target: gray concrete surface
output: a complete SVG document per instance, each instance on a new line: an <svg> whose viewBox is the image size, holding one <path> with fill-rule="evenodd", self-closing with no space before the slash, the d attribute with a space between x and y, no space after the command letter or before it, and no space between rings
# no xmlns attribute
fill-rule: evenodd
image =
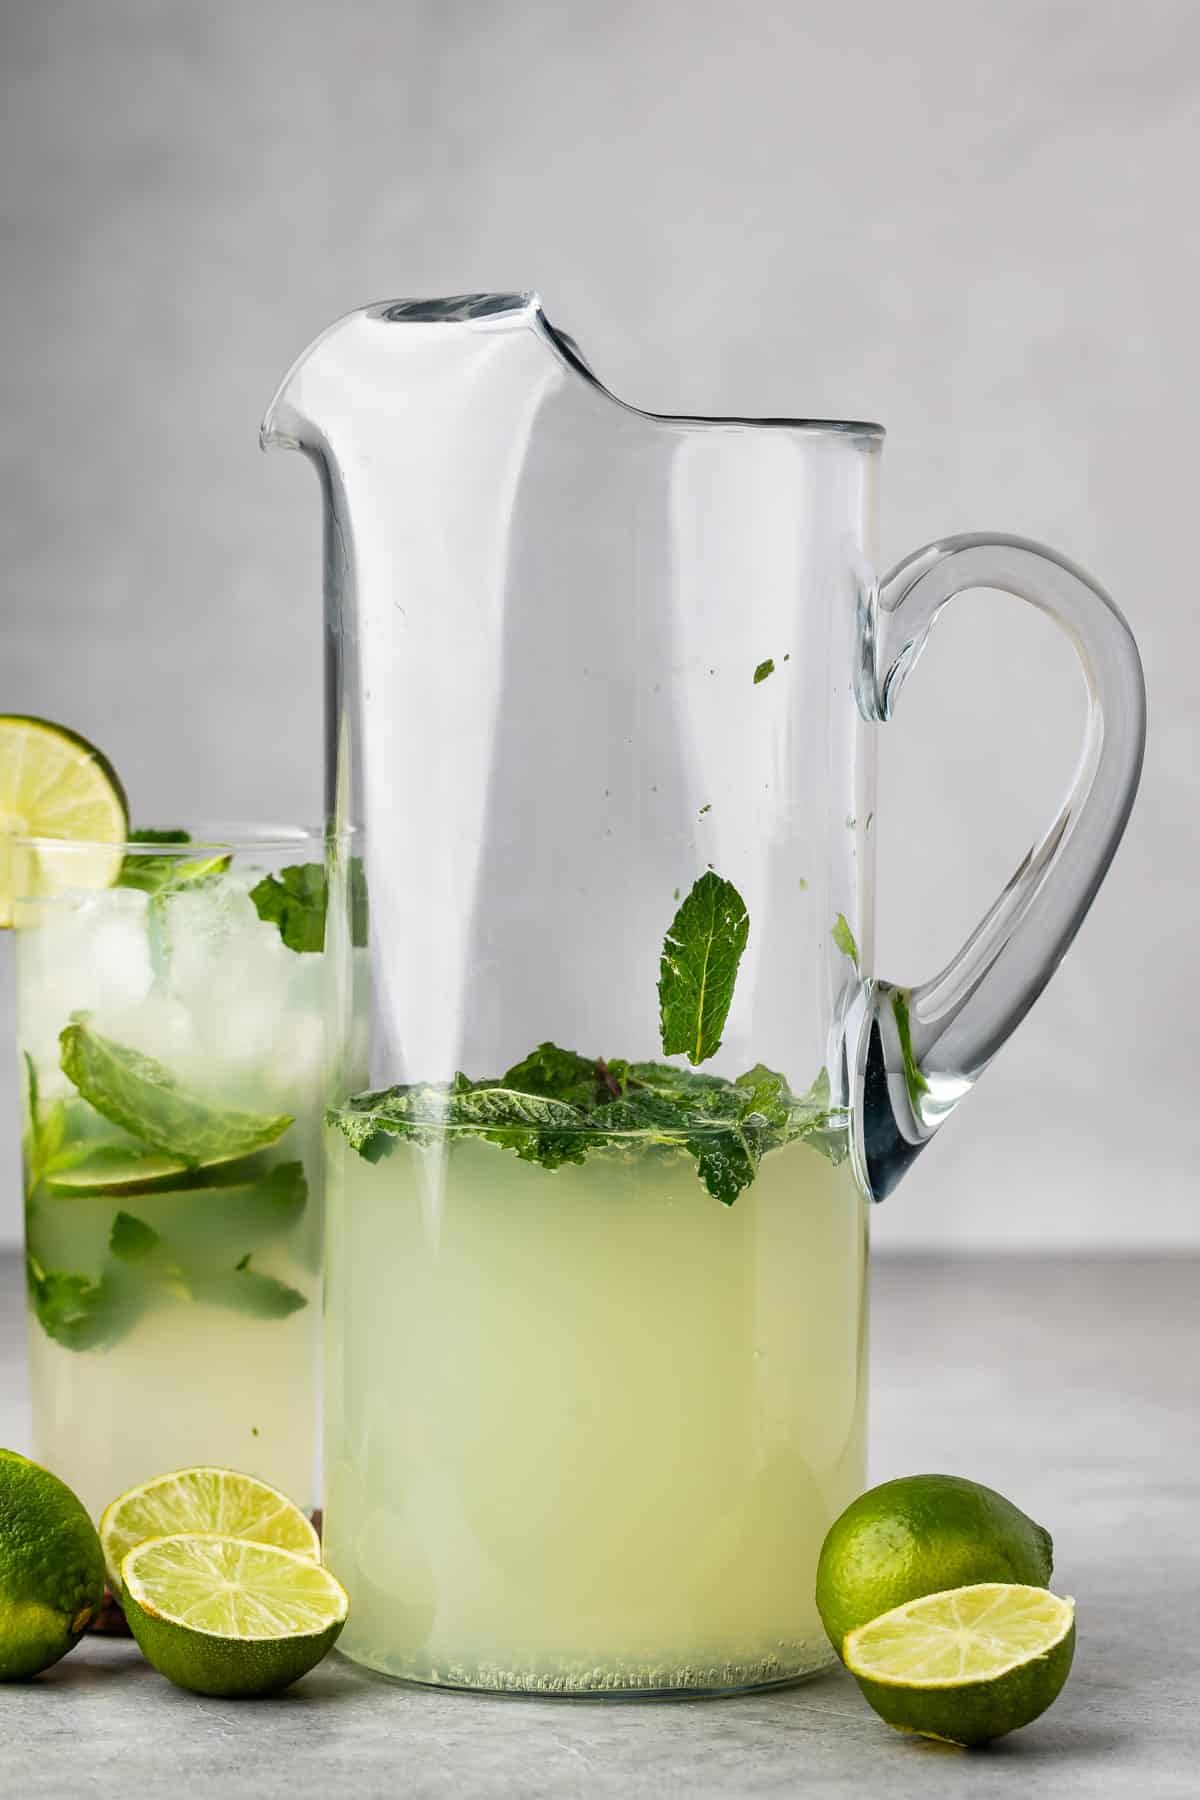
<svg viewBox="0 0 1200 1800"><path fill-rule="evenodd" d="M365 1674L335 1655L286 1696L265 1703L206 1701L171 1688L125 1643L91 1641L33 1683L0 1693L0 1793L35 1800L74 1794L272 1800L301 1795L495 1797L528 1800L826 1796L855 1800L993 1800L1193 1800L1200 1757L1200 1641L1194 1619L1200 1580L1200 1461L1196 1329L1200 1259L881 1258L874 1281L873 1478L935 1467L997 1485L1054 1532L1057 1588L1078 1598L1079 1644L1073 1676L1051 1714L988 1751L968 1753L897 1737L878 1721L840 1671L786 1692L726 1701L651 1703L528 1702L413 1690ZM20 1443L22 1327L16 1265L0 1264L0 1441Z"/></svg>
<svg viewBox="0 0 1200 1800"><path fill-rule="evenodd" d="M1192 224L1200 110L1200 10L1192 0L927 0L719 5L637 0L216 0L7 0L0 8L0 555L4 572L0 707L63 718L108 748L145 823L191 815L310 816L320 806L320 563L317 488L297 459L259 457L256 424L280 374L318 329L352 306L386 297L536 285L618 395L650 408L881 418L889 428L881 530L886 562L948 531L1000 529L1049 540L1098 575L1127 609L1145 651L1153 716L1146 784L1124 850L1075 949L1020 1035L878 1227L900 1245L1200 1245L1193 1181L1200 1117L1191 1101L1200 1054L1200 961L1190 953L1200 849L1192 750L1200 615L1192 599L1200 251ZM1055 809L1076 756L1083 701L1069 646L1031 610L993 598L959 606L939 629L882 745L879 971L902 982L932 974L990 902ZM0 1241L19 1233L11 1061L0 1052ZM0 1039L11 1014L0 965Z"/></svg>

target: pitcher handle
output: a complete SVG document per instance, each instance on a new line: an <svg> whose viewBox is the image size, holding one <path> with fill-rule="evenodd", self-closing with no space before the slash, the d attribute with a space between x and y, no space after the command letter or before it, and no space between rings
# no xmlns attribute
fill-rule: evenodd
<svg viewBox="0 0 1200 1800"><path fill-rule="evenodd" d="M1128 624L1107 594L1083 572L1048 548L1015 537L961 535L927 546L899 564L865 600L860 615L859 707L867 719L885 723L943 605L967 589L991 588L1017 596L1051 616L1074 642L1088 689L1087 721L1079 769L1061 810L963 946L939 974L910 990L874 979L864 989L856 1047L856 1152L861 1176L877 1200L884 1197L1028 1012L1068 948L1094 899L1126 826L1140 777L1144 749L1146 702L1141 660Z"/></svg>

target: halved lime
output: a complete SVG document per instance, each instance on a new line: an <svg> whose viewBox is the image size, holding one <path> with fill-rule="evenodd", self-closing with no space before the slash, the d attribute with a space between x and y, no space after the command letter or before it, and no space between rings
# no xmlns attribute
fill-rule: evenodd
<svg viewBox="0 0 1200 1800"><path fill-rule="evenodd" d="M111 1589L119 1593L121 1563L131 1550L147 1540L185 1533L215 1534L282 1548L318 1563L320 1559L320 1542L312 1523L288 1498L271 1486L249 1475L216 1467L198 1466L167 1473L129 1490L108 1505L98 1527Z"/></svg>
<svg viewBox="0 0 1200 1800"><path fill-rule="evenodd" d="M123 859L122 846L128 834L128 811L124 791L114 770L98 749L65 727L33 717L0 714L0 927L11 926L16 894L51 896L68 888L104 888L116 881ZM58 854L52 849L16 852L12 835L75 841L82 847Z"/></svg>
<svg viewBox="0 0 1200 1800"><path fill-rule="evenodd" d="M1033 1586L991 1582L970 1585L915 1599L850 1632L844 1641L845 1662L872 1707L895 1728L968 1746L984 1743L1031 1722L1049 1707L1061 1691L1071 1667L1075 1641L1074 1601Z"/></svg>
<svg viewBox="0 0 1200 1800"><path fill-rule="evenodd" d="M230 1697L266 1694L289 1685L317 1664L337 1640L348 1613L348 1596L333 1576L312 1558L283 1548L215 1534L184 1534L151 1539L130 1551L122 1562L123 1606L131 1630L148 1661L169 1680L198 1693Z"/></svg>

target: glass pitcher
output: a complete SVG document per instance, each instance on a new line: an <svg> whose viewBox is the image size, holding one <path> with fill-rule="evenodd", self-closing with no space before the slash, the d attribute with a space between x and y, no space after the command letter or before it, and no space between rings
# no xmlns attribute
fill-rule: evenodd
<svg viewBox="0 0 1200 1800"><path fill-rule="evenodd" d="M1141 767L1145 702L1139 658L1123 618L1099 588L1059 556L1015 538L948 538L876 580L875 524L882 429L860 422L651 416L613 398L531 293L377 305L340 320L298 360L268 411L262 441L302 449L317 465L324 493L329 716L329 968L334 1033L326 1290L326 1525L328 1558L353 1600L341 1649L372 1668L419 1681L481 1689L570 1694L720 1692L797 1679L832 1660L813 1602L815 1560L828 1525L864 1484L867 1202L889 1191L1035 1000L1085 915L1126 823ZM1056 618L1077 646L1091 697L1082 764L1062 810L963 949L935 979L908 990L875 975L873 919L875 742L940 608L959 591L984 585L1017 594Z"/></svg>

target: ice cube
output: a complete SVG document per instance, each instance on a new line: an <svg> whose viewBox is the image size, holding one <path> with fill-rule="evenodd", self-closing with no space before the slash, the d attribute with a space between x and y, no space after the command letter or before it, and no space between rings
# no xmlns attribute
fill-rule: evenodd
<svg viewBox="0 0 1200 1800"><path fill-rule="evenodd" d="M115 887L90 895L40 902L18 932L18 1001L21 1044L47 1074L49 1093L70 1085L57 1077L58 1035L76 1013L88 1013L102 1030L102 1019L138 1007L152 988L154 976L148 929L148 896L137 889Z"/></svg>
<svg viewBox="0 0 1200 1800"><path fill-rule="evenodd" d="M165 980L171 994L190 1015L196 1038L194 1055L214 1071L223 1071L231 1083L263 1063L279 1038L281 1021L286 1012L292 954L283 944L276 926L260 920L244 882L230 878L217 884L169 896L165 904Z"/></svg>

